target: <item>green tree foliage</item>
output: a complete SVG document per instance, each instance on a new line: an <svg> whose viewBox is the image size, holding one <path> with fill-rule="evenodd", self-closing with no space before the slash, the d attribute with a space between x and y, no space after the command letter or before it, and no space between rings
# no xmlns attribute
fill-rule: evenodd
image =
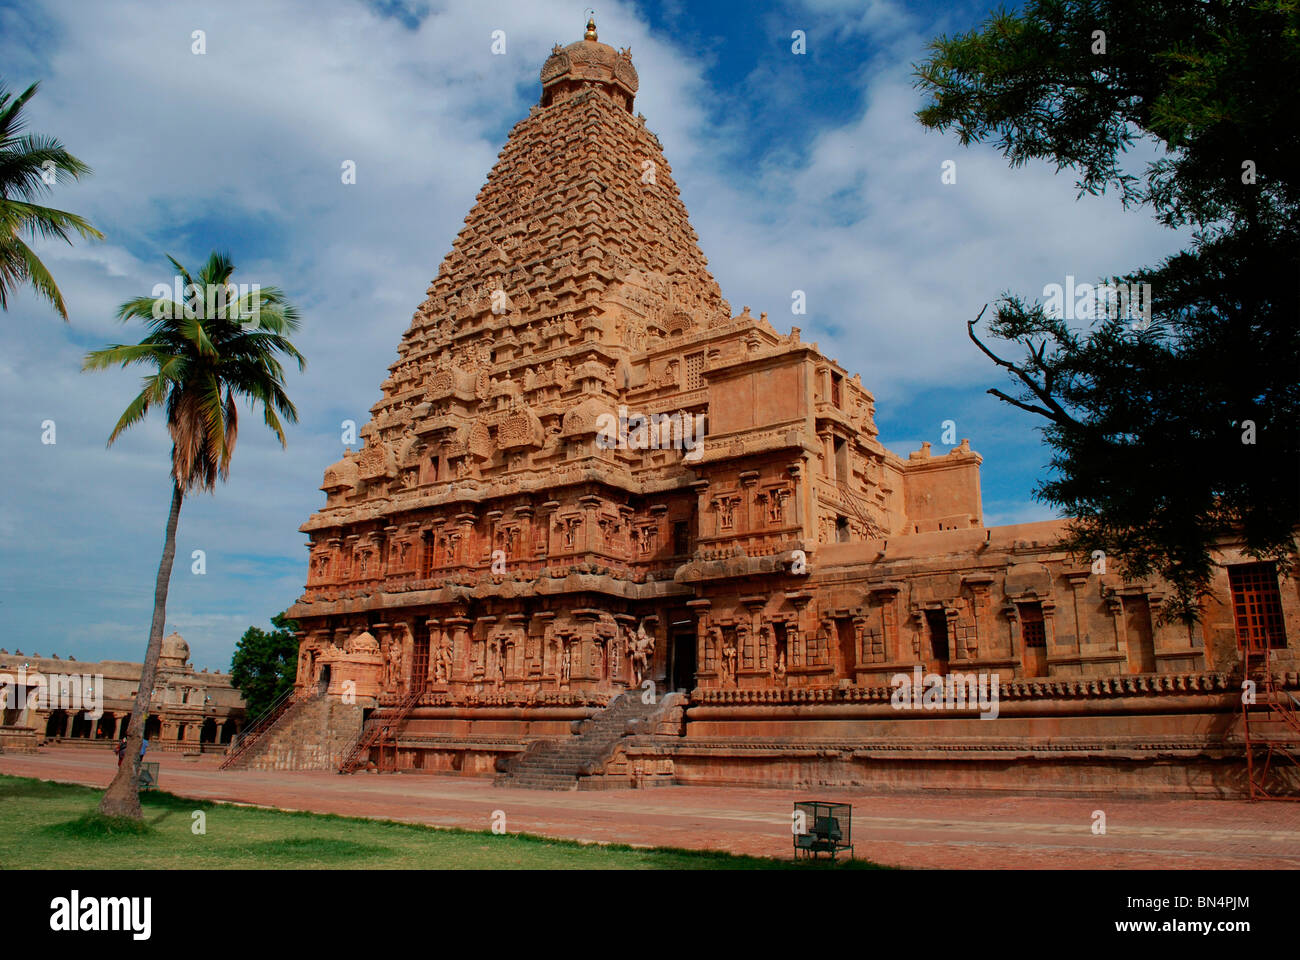
<svg viewBox="0 0 1300 960"><path fill-rule="evenodd" d="M1297 0L1142 0L1030 0L1020 12L997 11L976 31L932 41L930 59L916 66L917 84L929 99L916 116L927 129L955 132L962 144L993 142L1014 167L1039 159L1074 172L1081 195L1117 190L1127 207L1144 209L1167 226L1190 230L1188 248L1161 262L1100 282L1151 284L1150 316L1103 315L1080 324L1006 291L988 328L992 337L1020 348L1020 359L1006 360L978 338L978 318L967 323L969 336L1017 385L1013 394L991 389L996 397L1040 418L1053 469L1034 492L1070 518L1066 543L1080 557L1104 550L1131 580L1160 574L1176 591L1166 613L1195 620L1214 574L1213 543L1222 536L1239 536L1247 553L1290 570L1300 510L1300 322L1295 285L1300 272L1300 130L1295 121L1295 96L1300 87L1300 18ZM1138 143L1155 146L1156 158L1143 166L1126 154Z"/></svg>
<svg viewBox="0 0 1300 960"><path fill-rule="evenodd" d="M27 124L22 111L37 91L39 84L33 84L14 98L0 81L0 309L6 309L9 294L19 286L28 285L41 297L48 300L66 322L68 313L62 294L45 265L22 239L24 233L30 238L58 238L71 244L73 232L85 238L103 239L103 235L79 215L37 204L34 200L44 195L55 183L76 180L91 173L90 168L66 150L57 138L22 132Z"/></svg>
<svg viewBox="0 0 1300 960"><path fill-rule="evenodd" d="M246 705L246 715L250 720L259 716L292 687L296 678L298 643L295 633L299 625L281 613L271 618L272 630L268 632L251 625L238 642L232 661L231 682L243 695Z"/></svg>

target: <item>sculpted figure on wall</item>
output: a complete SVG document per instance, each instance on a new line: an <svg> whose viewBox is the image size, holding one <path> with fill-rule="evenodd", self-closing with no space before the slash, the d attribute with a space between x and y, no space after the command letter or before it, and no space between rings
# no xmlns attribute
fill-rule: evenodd
<svg viewBox="0 0 1300 960"><path fill-rule="evenodd" d="M645 630L645 623L643 619L634 635L628 629L628 652L635 684L639 687L649 669L654 654L654 638Z"/></svg>
<svg viewBox="0 0 1300 960"><path fill-rule="evenodd" d="M434 664L435 676L435 682L446 683L450 681L453 660L452 639L444 632L439 641Z"/></svg>
<svg viewBox="0 0 1300 960"><path fill-rule="evenodd" d="M382 689L386 690L391 690L391 678L392 674L391 665L390 652L392 644L391 634L386 633L382 635L381 644L381 669L380 684Z"/></svg>
<svg viewBox="0 0 1300 960"><path fill-rule="evenodd" d="M397 689L401 682L403 661L402 641L398 635L394 635L388 646L385 690L392 691Z"/></svg>

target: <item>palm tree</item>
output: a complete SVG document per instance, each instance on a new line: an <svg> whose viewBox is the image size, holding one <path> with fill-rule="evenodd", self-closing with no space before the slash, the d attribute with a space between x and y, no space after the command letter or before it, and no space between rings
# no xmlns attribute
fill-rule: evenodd
<svg viewBox="0 0 1300 960"><path fill-rule="evenodd" d="M254 288L241 296L231 282L234 267L228 256L214 252L199 273L197 283L180 263L169 257L185 287L182 302L160 297L142 297L123 303L117 314L119 321L142 320L149 333L138 345L113 345L86 355L83 371L140 365L150 368L141 390L121 416L109 438L109 445L156 407L164 408L173 445L171 456L172 500L156 583L153 618L139 686L128 729L127 755L133 762L122 764L100 802L100 813L141 819L137 785L139 758L144 722L152 697L165 620L165 606L175 550L175 536L181 503L188 490L213 491L217 480L226 480L237 434L237 399L263 408L263 420L285 446L281 415L291 423L297 421L297 411L285 392L279 354L296 360L300 371L306 366L304 359L286 336L299 328L297 311L278 288Z"/></svg>
<svg viewBox="0 0 1300 960"><path fill-rule="evenodd" d="M50 301L62 318L68 320L67 308L61 293L44 264L18 235L24 232L31 237L57 237L71 244L70 230L86 238L103 239L103 234L78 215L32 203L47 191L54 182L79 179L92 172L88 166L66 151L56 138L19 133L26 124L21 110L39 88L36 82L14 99L0 81L0 309L7 309L8 295L19 286L29 283L40 296Z"/></svg>

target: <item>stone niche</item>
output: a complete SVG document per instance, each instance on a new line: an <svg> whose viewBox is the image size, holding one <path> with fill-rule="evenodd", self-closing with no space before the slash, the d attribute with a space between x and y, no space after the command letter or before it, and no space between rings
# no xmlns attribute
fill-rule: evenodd
<svg viewBox="0 0 1300 960"><path fill-rule="evenodd" d="M1009 599L1031 598L1044 599L1052 596L1052 576L1047 567L1040 563L1027 562L1014 564L1008 566L1004 581L1004 592Z"/></svg>

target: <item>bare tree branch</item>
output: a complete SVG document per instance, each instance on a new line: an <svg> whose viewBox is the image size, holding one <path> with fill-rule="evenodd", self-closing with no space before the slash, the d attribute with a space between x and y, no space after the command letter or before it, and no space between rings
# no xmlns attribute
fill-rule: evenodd
<svg viewBox="0 0 1300 960"><path fill-rule="evenodd" d="M1046 347L1046 340L1039 350L1035 350L1032 344L1028 344L1029 350L1045 373L1045 383L1040 385L1026 370L996 355L982 343L975 333L975 327L988 308L986 303L976 318L967 323L969 339L994 363L1012 372L1043 404L1041 408L1018 401L997 390L989 389L989 393L1024 410L1038 414L1058 424L1078 424L1051 394L1050 385L1055 376L1042 363Z"/></svg>

